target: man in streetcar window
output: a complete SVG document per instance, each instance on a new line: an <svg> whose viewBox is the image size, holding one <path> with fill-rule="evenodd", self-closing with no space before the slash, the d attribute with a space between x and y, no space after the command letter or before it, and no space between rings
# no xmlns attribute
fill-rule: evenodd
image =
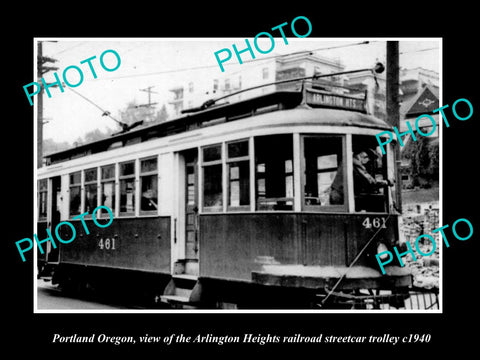
<svg viewBox="0 0 480 360"><path fill-rule="evenodd" d="M383 186L391 186L394 184L389 180L380 179L371 174L375 174L373 163L381 157L375 150L369 149L361 149L354 154L353 159L354 192L355 196L355 211L383 211L384 207ZM343 167L339 165L336 176L331 186L330 197L330 204L344 204L343 173Z"/></svg>
<svg viewBox="0 0 480 360"><path fill-rule="evenodd" d="M366 151L363 150L354 155L353 160L354 181L355 193L360 193L377 191L378 187L388 185L390 184L388 180L378 179L374 178L369 172L366 167L371 160L371 156L375 158L379 155L373 150L369 149Z"/></svg>
<svg viewBox="0 0 480 360"><path fill-rule="evenodd" d="M354 192L355 196L355 211L384 211L385 200L384 195L384 186L393 186L393 183L389 180L380 179L375 176L374 163L381 157L375 150L369 149L362 149L355 153L353 157Z"/></svg>
<svg viewBox="0 0 480 360"><path fill-rule="evenodd" d="M142 193L141 202L141 210L146 211L154 211L158 208L157 203L157 199L156 192L152 189L148 189Z"/></svg>

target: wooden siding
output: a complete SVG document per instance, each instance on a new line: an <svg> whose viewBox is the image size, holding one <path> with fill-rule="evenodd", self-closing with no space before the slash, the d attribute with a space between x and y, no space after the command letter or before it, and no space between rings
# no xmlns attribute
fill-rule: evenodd
<svg viewBox="0 0 480 360"><path fill-rule="evenodd" d="M70 263L74 264L126 269L170 274L170 254L171 250L170 227L170 217L150 217L146 218L115 218L110 226L103 228L97 227L91 219L85 219L86 225L90 231L90 235L86 234L80 220L68 220L74 225L77 234L75 240L68 244L61 244L60 257L61 263ZM106 238L115 240L115 249L99 248L99 242L102 238L104 243ZM62 225L59 230L62 238L68 240L71 236L71 229L66 225Z"/></svg>
<svg viewBox="0 0 480 360"><path fill-rule="evenodd" d="M260 270L263 264L284 264L349 266L366 242L378 231L374 227L367 229L361 223L367 218L382 217L386 219L388 215L362 214L265 213L250 214L204 214L200 216L200 276L237 280L251 280L251 272ZM397 222L395 216L391 216L386 223L386 229L381 229L375 240L381 240L388 244L393 244L397 239ZM355 264L373 266L374 257L367 251ZM377 248L373 245L370 250Z"/></svg>

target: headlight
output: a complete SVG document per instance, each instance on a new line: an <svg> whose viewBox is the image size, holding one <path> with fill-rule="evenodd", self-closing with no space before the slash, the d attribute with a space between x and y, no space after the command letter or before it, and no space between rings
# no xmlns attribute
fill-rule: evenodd
<svg viewBox="0 0 480 360"><path fill-rule="evenodd" d="M377 246L377 254L384 253L378 257L381 258L379 259L383 260L387 258L388 256L388 249L386 245L380 242Z"/></svg>

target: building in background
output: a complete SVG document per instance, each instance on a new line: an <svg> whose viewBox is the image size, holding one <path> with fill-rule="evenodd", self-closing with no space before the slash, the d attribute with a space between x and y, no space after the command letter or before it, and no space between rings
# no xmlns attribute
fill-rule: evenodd
<svg viewBox="0 0 480 360"><path fill-rule="evenodd" d="M309 76L316 74L328 74L343 71L345 66L337 59L330 59L314 55L308 52L286 55L250 63L243 64L241 70L219 78L199 78L184 84L180 84L170 89L173 97L169 103L172 108L171 113L175 116L180 115L182 110L188 109L200 106L207 100L233 94L238 91L257 86L272 83L277 81ZM225 99L225 101L232 102L254 97L278 90L295 90L300 83L287 83L260 87L249 91L239 93ZM338 86L343 85L344 77L323 78L317 85L322 86Z"/></svg>
<svg viewBox="0 0 480 360"><path fill-rule="evenodd" d="M346 82L351 90L351 93L366 93L366 102L367 112L372 115L383 120L387 119L386 110L386 80L385 73L377 74L374 75L372 72L363 72L359 73L349 74Z"/></svg>

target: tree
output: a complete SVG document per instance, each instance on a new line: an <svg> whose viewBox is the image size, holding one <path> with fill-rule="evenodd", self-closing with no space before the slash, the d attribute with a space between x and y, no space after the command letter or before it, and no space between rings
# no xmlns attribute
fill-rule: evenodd
<svg viewBox="0 0 480 360"><path fill-rule="evenodd" d="M50 138L43 140L43 154L46 155L62 151L67 149L71 147L71 143L70 145L67 141L60 142L57 142L54 140Z"/></svg>
<svg viewBox="0 0 480 360"><path fill-rule="evenodd" d="M148 122L150 117L151 117L152 109L148 107L142 106L137 105L136 101L134 100L129 102L124 110L120 110L119 115L119 120L128 125L135 123L137 121L144 120L144 122Z"/></svg>
<svg viewBox="0 0 480 360"><path fill-rule="evenodd" d="M403 153L405 158L410 160L410 169L413 180L413 185L431 186L434 182L438 181L439 175L439 144L438 139L433 139L429 137L417 136L417 141L410 141Z"/></svg>
<svg viewBox="0 0 480 360"><path fill-rule="evenodd" d="M157 112L154 118L154 121L157 122L163 122L167 120L169 116L166 107L164 103L161 108Z"/></svg>
<svg viewBox="0 0 480 360"><path fill-rule="evenodd" d="M104 131L103 131L99 129L95 129L86 133L83 137L78 137L74 142L74 146L76 146L93 142L104 139L111 136L115 131L116 130L109 129L109 128Z"/></svg>
<svg viewBox="0 0 480 360"><path fill-rule="evenodd" d="M137 105L136 101L134 100L129 102L125 108L118 113L119 120L129 125L137 121L143 120L145 124L160 123L166 121L169 116L165 104L163 104L159 110L154 114L154 108L150 106L141 105Z"/></svg>

